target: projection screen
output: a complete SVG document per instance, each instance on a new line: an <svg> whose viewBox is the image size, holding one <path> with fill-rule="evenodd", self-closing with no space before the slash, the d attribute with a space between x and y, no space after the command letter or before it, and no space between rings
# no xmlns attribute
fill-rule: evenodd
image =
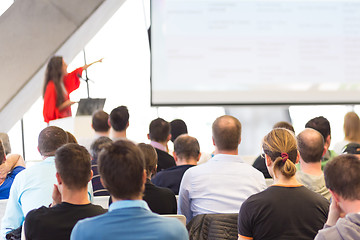
<svg viewBox="0 0 360 240"><path fill-rule="evenodd" d="M289 0L268 0L264 1L254 0L151 0L151 99L152 105L205 105L254 104L337 104L360 103L360 0L337 0L333 1L317 0L303 0L299 1Z"/></svg>

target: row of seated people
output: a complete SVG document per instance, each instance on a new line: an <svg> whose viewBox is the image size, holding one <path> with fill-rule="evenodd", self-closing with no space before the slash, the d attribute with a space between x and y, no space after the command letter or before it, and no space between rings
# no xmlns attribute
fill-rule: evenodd
<svg viewBox="0 0 360 240"><path fill-rule="evenodd" d="M308 219L302 219L300 214L296 219L300 222L306 222L308 227L306 233L302 233L303 239L310 239L309 236L313 238L326 220L329 202L317 194L312 192L301 186L299 184L294 176L296 171L295 165L299 160L296 139L292 133L283 129L275 129L264 138L263 149L265 153L266 164L271 175L274 176L274 183L279 186L274 186L262 192L266 187L264 178L262 174L242 161L237 152L238 146L241 140L241 123L236 119L229 116L224 116L217 119L213 125L213 137L215 148L215 156L205 164L190 168L186 171L181 183L179 197L178 208L178 212L184 214L189 222L194 216L205 213L223 213L238 212L240 207L244 201L249 201L252 194L254 198L260 192L266 195L266 192L272 196L273 192L269 193L270 189L280 189L278 196L274 201L284 199L281 193L284 189L286 196L292 196L286 192L290 189L296 189L300 197L306 197L308 194L309 205L314 204L312 215L317 210L319 214L306 221ZM100 178L112 197L114 202L111 206L118 206L121 208L117 202L124 200L138 200L142 199L142 193L146 183L151 184L150 179L152 174L156 172L153 163L156 155L154 149L145 144L141 144L137 147L133 144L140 153L138 157L142 158L144 165L142 169L142 183L140 191L133 195L128 195L125 197L118 192L120 188L125 190L128 187L134 188L129 183L129 178L125 183L120 180L122 175L127 175L123 177L131 177L121 171L115 174L108 172L110 176L102 174L101 169L102 155L113 146L123 142L129 144L125 139L120 141L108 144L100 154L98 163ZM46 133L40 133L39 140L39 150L46 160L44 161L51 165L49 159L56 163L56 180L58 184L54 187L53 194L53 205L58 206L61 210L62 202L68 203L75 205L87 205L90 197L86 195L86 203L76 201L71 203L72 197L78 195L73 192L66 197L60 195L75 189L71 184L66 187L66 181L63 181L64 173L68 177L72 176L74 179L77 174L67 174L69 170L63 172L63 178L56 159L62 159L61 156L53 158L55 152L60 146L49 150L49 146L55 147L50 143L59 138L58 135L51 135L51 131L61 131L55 127L50 127L43 130ZM15 193L10 194L9 202L13 197L17 201L21 208L30 203L22 196L16 199L16 194L22 195L21 188L26 187L27 181L23 181L30 175L41 175L39 170L35 171L34 168L26 170L24 174L20 174L20 180L15 179L14 186L11 191ZM165 147L163 143L167 141L153 137L158 135L152 134L152 125L158 126L169 125L163 119L155 119L150 126L149 137L152 141L152 145L160 144ZM240 231L243 227L240 223L245 221L240 217L249 215L249 210L246 211L245 204L240 209L239 219L239 238L243 237L253 237L256 239L267 239L266 237L250 236ZM307 129L303 131L305 142L312 138L316 139L320 135L318 132ZM296 234L293 236L299 236L298 228L305 228L300 224L293 224L294 229L290 228L287 234ZM25 222L25 233L32 233L40 231L32 231L31 224L38 221L30 220ZM177 233L179 237L185 237L181 233L184 229L182 225L177 225L172 221L174 229L178 229ZM65 151L63 159L84 155L79 151L74 151L73 156ZM11 212L11 207L8 206L6 212L2 225L2 232L8 216L15 212ZM154 239L160 239L157 234L167 234L166 231L160 231L154 233ZM285 233L276 229L277 236L269 239L277 239ZM82 229L90 232L91 221L89 220L90 225L84 224ZM124 152L120 151L124 156L125 160L130 161L128 154L130 153L124 150ZM195 139L188 136L181 136L179 141L182 139L186 141ZM111 219L111 207L110 212L104 215L105 221ZM268 145L274 144L271 149L267 149L265 145L267 137L269 138ZM115 188L111 188L110 181L119 181ZM74 172L82 171L83 167L73 167ZM20 225L29 210L25 209L23 214ZM91 236L102 239L98 234L92 233ZM84 235L82 231L77 236L80 240ZM117 229L108 229L109 233L116 232ZM87 187L82 186L83 192L87 193ZM298 202L294 205L297 209L301 209ZM296 147L286 151L288 145ZM5 228L5 232L8 230L15 229L16 227ZM133 237L141 240L141 232L137 231L140 237ZM51 212L50 208L45 208L41 210ZM181 156L177 152L175 143L175 155ZM62 145L68 142L68 136ZM33 195L33 198L39 198L39 195ZM130 233L121 233L131 237ZM161 127L154 128L161 132ZM198 148L197 155L199 157L200 150ZM267 199L260 195L259 199ZM131 167L125 172L131 172ZM65 231L69 236L71 231ZM169 238L164 239L179 239L174 237ZM244 220L249 221L250 216ZM282 170L286 169L287 175ZM301 211L305 216L306 211ZM267 221L272 221L269 216ZM166 148L160 151L166 152ZM250 209L256 209L253 205ZM322 222L321 226L319 226L318 222ZM47 169L44 165L42 170ZM12 220L17 217L11 216ZM294 150L296 153L296 157L294 157ZM92 178L89 177L86 183ZM67 209L63 212L70 212ZM269 137L272 133L274 137ZM28 179L36 178L32 176ZM108 183L106 178L110 178ZM290 214L285 214L288 218ZM269 229L263 227L262 230ZM49 231L49 233L54 233L54 231ZM65 185L60 187L61 183ZM293 201L284 201L288 203ZM53 236L49 239L55 239ZM182 240L187 238L178 238ZM299 133L298 139L301 138ZM279 190L271 190L276 192ZM51 229L49 225L47 229ZM90 237L86 234L86 238ZM170 136L167 133L167 138ZM29 187L26 192L29 192ZM255 231L251 230L252 234ZM282 144L287 146L280 146ZM273 208L271 206L268 210ZM75 229L73 235L75 236ZM79 161L75 161L77 164ZM244 213L242 213L244 207ZM250 227L248 223L247 227ZM280 133L275 132L280 131ZM69 215L74 216L74 214Z"/></svg>

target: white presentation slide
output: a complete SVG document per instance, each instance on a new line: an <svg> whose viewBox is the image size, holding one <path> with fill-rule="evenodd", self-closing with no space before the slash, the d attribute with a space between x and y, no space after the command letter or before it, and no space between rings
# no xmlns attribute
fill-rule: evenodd
<svg viewBox="0 0 360 240"><path fill-rule="evenodd" d="M360 103L360 0L349 1L345 0L326 1L322 0L280 1L268 0L264 1L252 0L152 0L151 5L152 99L152 105L256 104Z"/></svg>

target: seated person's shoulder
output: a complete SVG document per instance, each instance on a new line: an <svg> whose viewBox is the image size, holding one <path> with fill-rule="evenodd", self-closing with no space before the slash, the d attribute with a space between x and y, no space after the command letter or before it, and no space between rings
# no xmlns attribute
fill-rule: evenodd
<svg viewBox="0 0 360 240"><path fill-rule="evenodd" d="M25 170L25 167L21 166L18 166L16 167L9 173L7 177L11 178L15 178L16 175L22 171Z"/></svg>

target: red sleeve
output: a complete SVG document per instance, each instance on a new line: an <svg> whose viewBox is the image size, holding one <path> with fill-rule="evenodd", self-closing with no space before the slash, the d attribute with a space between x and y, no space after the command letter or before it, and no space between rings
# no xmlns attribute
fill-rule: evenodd
<svg viewBox="0 0 360 240"><path fill-rule="evenodd" d="M51 80L47 85L46 90L44 96L44 104L43 111L44 121L48 123L50 121L58 118L57 114L58 112L56 105L56 93L55 86Z"/></svg>
<svg viewBox="0 0 360 240"><path fill-rule="evenodd" d="M65 76L64 77L64 85L69 95L72 91L73 91L77 89L79 87L80 83L79 75L80 76L81 76L83 69L82 67L75 69L73 72L69 73Z"/></svg>

